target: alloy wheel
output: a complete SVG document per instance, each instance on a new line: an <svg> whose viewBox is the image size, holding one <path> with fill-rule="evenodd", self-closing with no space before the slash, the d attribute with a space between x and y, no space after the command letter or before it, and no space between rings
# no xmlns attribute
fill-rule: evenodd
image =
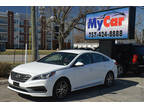
<svg viewBox="0 0 144 108"><path fill-rule="evenodd" d="M61 80L58 82L57 83L54 90L54 95L55 97L61 99L59 98L63 98L67 96L69 91L69 83L68 85L67 81L63 80Z"/></svg>
<svg viewBox="0 0 144 108"><path fill-rule="evenodd" d="M114 79L114 77L112 73L110 72L109 72L106 77L105 81L105 85L109 87L113 85Z"/></svg>
<svg viewBox="0 0 144 108"><path fill-rule="evenodd" d="M119 64L117 68L118 70L118 77L122 75L124 70L123 71L123 67L120 65Z"/></svg>

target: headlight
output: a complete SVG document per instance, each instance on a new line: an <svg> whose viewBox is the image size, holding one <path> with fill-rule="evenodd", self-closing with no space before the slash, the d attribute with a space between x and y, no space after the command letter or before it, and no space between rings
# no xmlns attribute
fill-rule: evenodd
<svg viewBox="0 0 144 108"><path fill-rule="evenodd" d="M36 76L31 80L35 80L46 79L54 75L56 72L52 72L45 74L41 74L37 76Z"/></svg>

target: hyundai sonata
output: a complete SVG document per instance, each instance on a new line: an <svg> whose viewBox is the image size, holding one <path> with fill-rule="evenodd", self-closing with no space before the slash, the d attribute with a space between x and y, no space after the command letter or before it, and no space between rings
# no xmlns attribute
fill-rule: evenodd
<svg viewBox="0 0 144 108"><path fill-rule="evenodd" d="M77 90L94 86L102 84L104 84L107 86L112 86L116 77L117 77L117 67L114 60L101 53L92 51L84 50L62 50L50 54L37 61L25 64L20 65L16 67L12 70L8 80L9 84L8 88L14 91L22 94L26 94L31 96L42 97L52 96L56 98L63 98L67 96L70 92Z"/></svg>

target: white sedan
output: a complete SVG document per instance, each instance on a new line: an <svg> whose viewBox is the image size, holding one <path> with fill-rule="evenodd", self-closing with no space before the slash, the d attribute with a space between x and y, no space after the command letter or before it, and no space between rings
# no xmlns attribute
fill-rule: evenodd
<svg viewBox="0 0 144 108"><path fill-rule="evenodd" d="M70 92L77 90L94 86L102 84L104 84L107 86L112 86L116 77L117 77L117 67L115 61L105 55L98 52L96 52L85 50L61 50L63 51L59 51L49 54L51 55L46 56L38 61L20 65L16 67L12 70L8 80L9 84L8 88L16 92L29 95L31 96L42 97L52 96L56 98L63 98L67 96Z"/></svg>

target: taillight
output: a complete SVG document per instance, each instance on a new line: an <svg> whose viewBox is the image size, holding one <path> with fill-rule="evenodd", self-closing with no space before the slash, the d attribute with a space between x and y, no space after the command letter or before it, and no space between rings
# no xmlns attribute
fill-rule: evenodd
<svg viewBox="0 0 144 108"><path fill-rule="evenodd" d="M117 65L118 65L117 61L113 59L114 64Z"/></svg>
<svg viewBox="0 0 144 108"><path fill-rule="evenodd" d="M134 54L133 56L132 63L135 64L136 63L138 59L138 55Z"/></svg>
<svg viewBox="0 0 144 108"><path fill-rule="evenodd" d="M119 65L118 64L115 60L114 64L115 62L115 65Z"/></svg>

